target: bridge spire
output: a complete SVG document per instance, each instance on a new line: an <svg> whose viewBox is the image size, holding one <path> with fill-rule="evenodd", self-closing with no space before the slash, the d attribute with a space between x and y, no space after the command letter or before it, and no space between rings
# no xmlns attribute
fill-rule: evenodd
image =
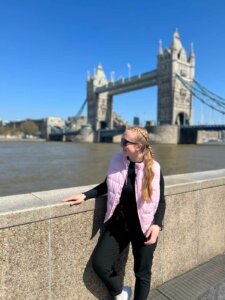
<svg viewBox="0 0 225 300"><path fill-rule="evenodd" d="M170 49L172 50L170 51L175 51L173 50L179 51L182 47L183 49L182 43L181 43L179 34L177 28L173 36L173 38Z"/></svg>
<svg viewBox="0 0 225 300"><path fill-rule="evenodd" d="M91 79L90 75L90 71L88 69L87 74L87 81L90 81L90 77Z"/></svg>
<svg viewBox="0 0 225 300"><path fill-rule="evenodd" d="M159 47L158 54L159 56L163 55L162 41L163 40L159 40Z"/></svg>
<svg viewBox="0 0 225 300"><path fill-rule="evenodd" d="M190 62L191 70L192 70L191 73L193 75L191 75L194 79L194 75L195 59L194 48L193 43L191 43L191 47L190 52L188 59L189 64Z"/></svg>
<svg viewBox="0 0 225 300"><path fill-rule="evenodd" d="M192 42L191 45L190 52L188 60L190 62L194 61L195 56L194 51L194 46Z"/></svg>
<svg viewBox="0 0 225 300"><path fill-rule="evenodd" d="M107 83L107 79L105 73L101 64L98 64L97 69L94 75L95 83L96 86L101 86Z"/></svg>

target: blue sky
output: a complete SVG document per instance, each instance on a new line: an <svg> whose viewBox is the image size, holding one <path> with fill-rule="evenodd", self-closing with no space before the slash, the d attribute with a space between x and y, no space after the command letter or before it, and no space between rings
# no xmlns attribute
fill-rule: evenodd
<svg viewBox="0 0 225 300"><path fill-rule="evenodd" d="M115 79L128 76L127 64L131 64L131 75L149 71L156 68L159 40L162 39L164 49L170 45L174 31L178 28L182 43L188 54L193 41L196 58L196 80L212 91L225 98L225 0L196 0L170 1L164 0L158 1L144 0L140 1L128 0L88 0L84 1L64 0L0 0L0 119L11 120L30 118L41 118L49 116L59 116L65 119L69 116L76 114L86 97L86 77L88 69L93 75L93 69L101 62L108 79L111 71L115 71ZM156 120L157 87L154 87L114 97L114 110L130 122L134 115L139 116L143 122L148 119ZM225 121L223 117L207 108L203 108L203 115L200 114L201 108L199 101L194 100L194 123L200 123L202 119L206 123L220 123Z"/></svg>

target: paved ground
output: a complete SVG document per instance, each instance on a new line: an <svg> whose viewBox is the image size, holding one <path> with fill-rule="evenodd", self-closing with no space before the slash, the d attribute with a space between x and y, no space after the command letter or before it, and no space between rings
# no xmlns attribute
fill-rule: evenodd
<svg viewBox="0 0 225 300"><path fill-rule="evenodd" d="M167 282L153 290L150 293L148 300L225 300L225 255L220 255L215 257L206 263L186 273L181 276Z"/></svg>
<svg viewBox="0 0 225 300"><path fill-rule="evenodd" d="M199 299L200 300L225 300L225 281L219 284L215 287L210 288L209 292L204 296Z"/></svg>

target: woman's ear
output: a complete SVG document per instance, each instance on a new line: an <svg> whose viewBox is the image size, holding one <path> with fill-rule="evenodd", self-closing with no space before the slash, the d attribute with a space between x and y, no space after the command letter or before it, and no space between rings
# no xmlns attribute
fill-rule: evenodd
<svg viewBox="0 0 225 300"><path fill-rule="evenodd" d="M139 151L143 152L145 148L143 145L139 144L136 145L138 151Z"/></svg>

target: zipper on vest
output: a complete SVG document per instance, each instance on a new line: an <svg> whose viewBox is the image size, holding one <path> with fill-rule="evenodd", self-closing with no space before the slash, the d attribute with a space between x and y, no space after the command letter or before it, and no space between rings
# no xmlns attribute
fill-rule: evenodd
<svg viewBox="0 0 225 300"><path fill-rule="evenodd" d="M127 165L126 170L127 172L125 181L126 183L127 186L128 176L128 169L129 167Z"/></svg>
<svg viewBox="0 0 225 300"><path fill-rule="evenodd" d="M127 174L126 175L125 183L127 186L128 175L128 171L130 162L128 160L128 164L126 164L126 170Z"/></svg>

